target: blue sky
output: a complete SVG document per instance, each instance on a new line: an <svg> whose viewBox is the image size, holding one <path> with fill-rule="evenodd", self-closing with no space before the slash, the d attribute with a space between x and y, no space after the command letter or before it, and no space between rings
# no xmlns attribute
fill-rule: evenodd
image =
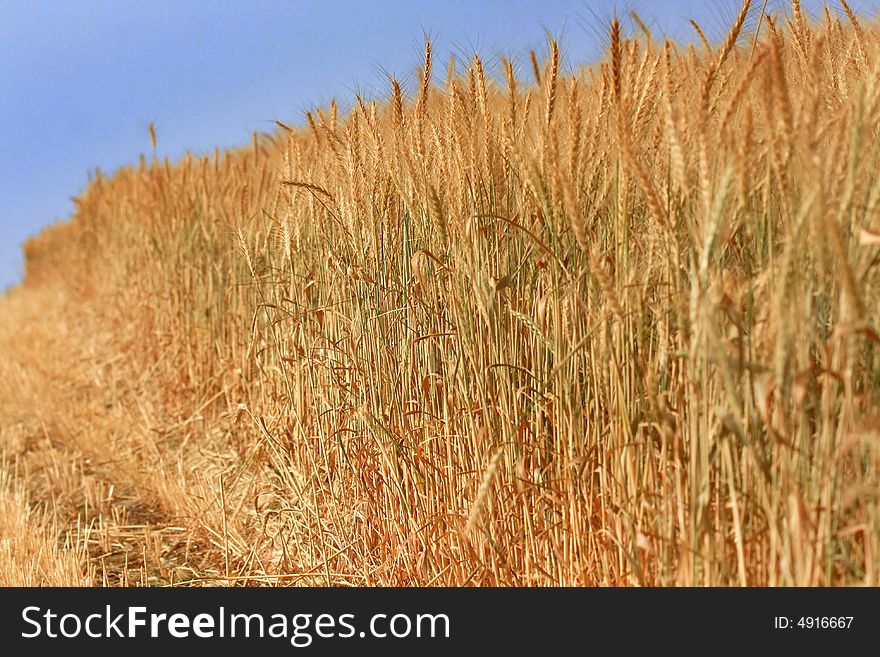
<svg viewBox="0 0 880 657"><path fill-rule="evenodd" d="M68 217L73 208L70 199L84 189L89 172L98 167L108 173L150 151L147 125L156 122L160 156L180 157L187 149L199 153L246 143L252 130L272 131L274 118L299 125L306 110L336 97L345 107L356 90L375 98L387 90L387 73L410 79L420 62L424 34L430 34L441 72L450 53L465 57L477 50L488 63L504 53L526 64L530 48L544 53L546 30L560 37L568 66L591 61L601 54L606 26L616 8L624 17L632 7L659 33L689 41L693 35L686 18L695 18L711 36L719 37L738 10L739 0L572 0L373 0L355 1L277 0L150 0L0 0L0 290L19 281L21 273L20 243L48 223ZM875 9L880 0L854 0L855 8ZM804 5L815 9L819 3L805 0Z"/></svg>

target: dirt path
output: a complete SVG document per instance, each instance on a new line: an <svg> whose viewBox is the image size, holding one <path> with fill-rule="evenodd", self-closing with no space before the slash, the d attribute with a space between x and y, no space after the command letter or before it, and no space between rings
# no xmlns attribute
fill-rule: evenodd
<svg viewBox="0 0 880 657"><path fill-rule="evenodd" d="M118 383L104 376L114 356L101 349L103 337L86 311L73 311L63 293L50 289L15 290L0 299L0 468L5 474L6 485L0 492L10 498L0 506L0 528L29 527L24 535L3 537L9 545L6 568L8 583L47 585L90 583L96 585L168 585L197 580L213 573L206 563L206 545L194 542L192 531L167 511L143 485L143 461L133 454L132 441L124 438L131 428L130 410L121 398ZM72 565L61 575L42 566L43 576L26 560L43 549L54 562L77 563L83 580L77 581Z"/></svg>

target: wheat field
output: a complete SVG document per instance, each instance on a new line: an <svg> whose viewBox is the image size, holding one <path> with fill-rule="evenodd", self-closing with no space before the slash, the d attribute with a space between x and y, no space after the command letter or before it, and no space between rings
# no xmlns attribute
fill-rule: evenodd
<svg viewBox="0 0 880 657"><path fill-rule="evenodd" d="M439 63L428 42L413 90L389 79L387 97L311 111L300 128L284 123L241 149L172 162L142 156L140 164L93 177L71 217L26 242L25 282L0 299L0 584L146 585L819 586L880 584L880 305L880 22L855 15L846 3L809 18L795 0L785 14L771 15L747 0L723 42L680 45L654 36L636 16L610 24L607 53L600 62L568 72L552 39L546 56L490 67L480 58Z"/></svg>

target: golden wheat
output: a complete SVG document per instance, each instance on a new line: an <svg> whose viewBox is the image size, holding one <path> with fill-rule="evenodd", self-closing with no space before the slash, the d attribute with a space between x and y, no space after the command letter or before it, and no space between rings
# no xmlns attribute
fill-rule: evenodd
<svg viewBox="0 0 880 657"><path fill-rule="evenodd" d="M94 539L67 551L96 583L215 582L387 585L789 585L878 584L880 372L877 249L879 181L878 22L861 19L843 2L844 22L827 12L823 23L812 22L795 1L787 22L746 1L722 43L714 47L695 23L702 49L657 42L636 15L640 36L627 36L615 18L606 60L567 74L555 40L543 67L531 52L532 85L517 79L513 62L504 59L499 80L477 55L461 74L451 60L444 89L432 87L433 49L426 43L419 84L411 100L393 78L388 99L308 112L304 129L279 121L277 134L255 136L249 148L170 164L154 161L96 177L78 199L74 217L28 242L24 295L55 302L62 333L33 329L15 357L43 398L10 388L1 411L9 418L31 408L73 458L104 464L88 490L123 486L168 549L144 550L155 538L124 538L137 569L107 563ZM82 498L110 541L121 506L82 489L31 435L29 493L76 517ZM45 364L51 351L82 354L79 367ZM38 312L28 311L24 326L42 327ZM7 453L14 442L10 430L0 428ZM75 431L72 412L90 429Z"/></svg>

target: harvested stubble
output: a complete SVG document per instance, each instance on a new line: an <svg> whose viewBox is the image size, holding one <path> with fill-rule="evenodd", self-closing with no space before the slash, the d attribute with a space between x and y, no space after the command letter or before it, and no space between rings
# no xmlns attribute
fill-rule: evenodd
<svg viewBox="0 0 880 657"><path fill-rule="evenodd" d="M506 62L502 83L489 78L480 58L452 69L443 88L429 85L430 47L413 100L392 80L389 102L358 101L349 112L315 110L304 130L287 126L241 150L172 164L154 161L93 179L71 220L28 242L25 295L58 288L73 324L70 341L92 337L81 326L99 326L105 338L82 361L91 421L83 452L124 454L102 476L123 482L163 518L187 529L186 565L199 581L391 585L785 585L878 584L880 413L877 241L880 188L880 24L830 12L810 23L795 1L791 18L766 16L748 2L721 46L684 46L625 36L614 21L607 60L573 74L564 72L555 43L543 68L533 56L535 84L527 87Z"/></svg>

